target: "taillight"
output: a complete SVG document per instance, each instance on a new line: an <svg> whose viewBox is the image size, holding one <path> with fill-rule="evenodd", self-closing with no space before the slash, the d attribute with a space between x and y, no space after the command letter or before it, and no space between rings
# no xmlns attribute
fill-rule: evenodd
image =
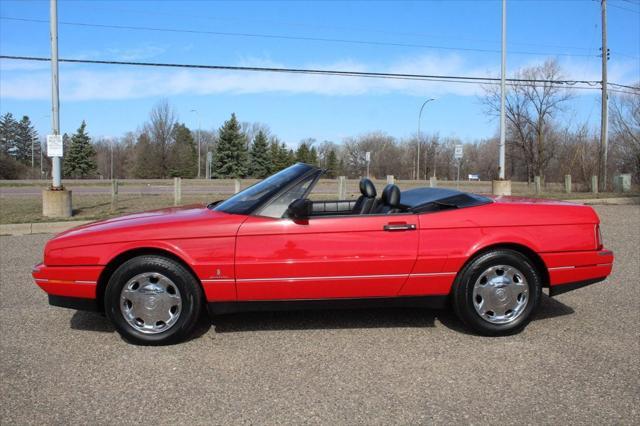
<svg viewBox="0 0 640 426"><path fill-rule="evenodd" d="M599 225L596 225L596 230L597 240L596 242L597 246L597 250L601 250L603 247L603 242L601 230Z"/></svg>

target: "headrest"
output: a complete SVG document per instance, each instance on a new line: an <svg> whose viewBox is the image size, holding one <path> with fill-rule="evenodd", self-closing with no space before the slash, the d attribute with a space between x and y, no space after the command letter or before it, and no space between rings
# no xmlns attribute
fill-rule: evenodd
<svg viewBox="0 0 640 426"><path fill-rule="evenodd" d="M360 191L365 197L374 198L376 197L377 193L375 187L373 183L370 179L366 178L362 178L359 183Z"/></svg>
<svg viewBox="0 0 640 426"><path fill-rule="evenodd" d="M400 190L397 185L391 184L387 184L382 193L382 202L386 205L393 207L398 207L400 203L401 194Z"/></svg>

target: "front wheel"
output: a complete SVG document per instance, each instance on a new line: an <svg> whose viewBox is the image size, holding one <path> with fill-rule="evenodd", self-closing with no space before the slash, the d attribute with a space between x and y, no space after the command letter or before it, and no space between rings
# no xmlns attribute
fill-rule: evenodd
<svg viewBox="0 0 640 426"><path fill-rule="evenodd" d="M131 259L120 266L109 279L104 298L106 314L111 320L119 333L126 339L134 343L146 345L159 345L175 343L187 339L198 320L203 302L201 290L198 282L186 268L174 260L159 256L144 255Z"/></svg>
<svg viewBox="0 0 640 426"><path fill-rule="evenodd" d="M481 255L471 261L461 272L457 278L453 291L453 305L458 316L465 324L481 335L498 336L513 334L522 330L528 323L539 302L541 295L541 282L539 274L528 258L518 252L510 250L495 250Z"/></svg>

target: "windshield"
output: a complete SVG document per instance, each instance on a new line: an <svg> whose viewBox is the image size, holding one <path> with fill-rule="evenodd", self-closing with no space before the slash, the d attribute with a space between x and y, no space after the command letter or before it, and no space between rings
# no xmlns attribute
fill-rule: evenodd
<svg viewBox="0 0 640 426"><path fill-rule="evenodd" d="M288 184L297 180L314 168L304 163L297 163L251 186L236 194L230 198L215 206L213 210L237 214L249 214L264 202L269 199L281 190Z"/></svg>

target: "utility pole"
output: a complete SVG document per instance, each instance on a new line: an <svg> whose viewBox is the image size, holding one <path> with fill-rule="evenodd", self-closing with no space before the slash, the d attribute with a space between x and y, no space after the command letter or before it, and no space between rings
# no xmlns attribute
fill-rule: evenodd
<svg viewBox="0 0 640 426"><path fill-rule="evenodd" d="M603 193L607 188L608 140L608 97L607 88L608 84L607 75L607 64L609 52L607 46L607 31L606 8L606 0L601 0L602 40L602 81L601 110L601 141L599 165L600 171L600 186Z"/></svg>
<svg viewBox="0 0 640 426"><path fill-rule="evenodd" d="M58 64L58 38L57 29L58 25L57 18L57 0L50 0L50 22L51 44L51 66L52 88L52 135L60 135L59 120L59 84L58 73L59 69ZM57 156L52 157L52 189L61 189L61 158Z"/></svg>
<svg viewBox="0 0 640 426"><path fill-rule="evenodd" d="M50 0L50 26L51 48L51 68L52 112L51 116L52 126L52 135L47 136L47 146L48 154L52 159L52 183L51 187L44 189L42 193L43 206L42 210L43 216L52 217L71 217L73 212L72 207L72 196L71 191L67 190L62 186L61 179L61 158L63 154L62 143L60 136L59 115L59 92L58 63L57 0Z"/></svg>
<svg viewBox="0 0 640 426"><path fill-rule="evenodd" d="M198 146L198 163L197 178L200 179L201 177L201 131L201 127L199 113L196 109L192 109L191 112L195 112L197 116L198 122L198 136L197 140Z"/></svg>
<svg viewBox="0 0 640 426"><path fill-rule="evenodd" d="M501 44L502 42L501 57L500 102L500 131L499 154L499 179L492 182L492 191L494 195L511 195L511 182L505 179L505 155L506 133L505 107L506 89L506 4L506 0L502 0L502 19Z"/></svg>

